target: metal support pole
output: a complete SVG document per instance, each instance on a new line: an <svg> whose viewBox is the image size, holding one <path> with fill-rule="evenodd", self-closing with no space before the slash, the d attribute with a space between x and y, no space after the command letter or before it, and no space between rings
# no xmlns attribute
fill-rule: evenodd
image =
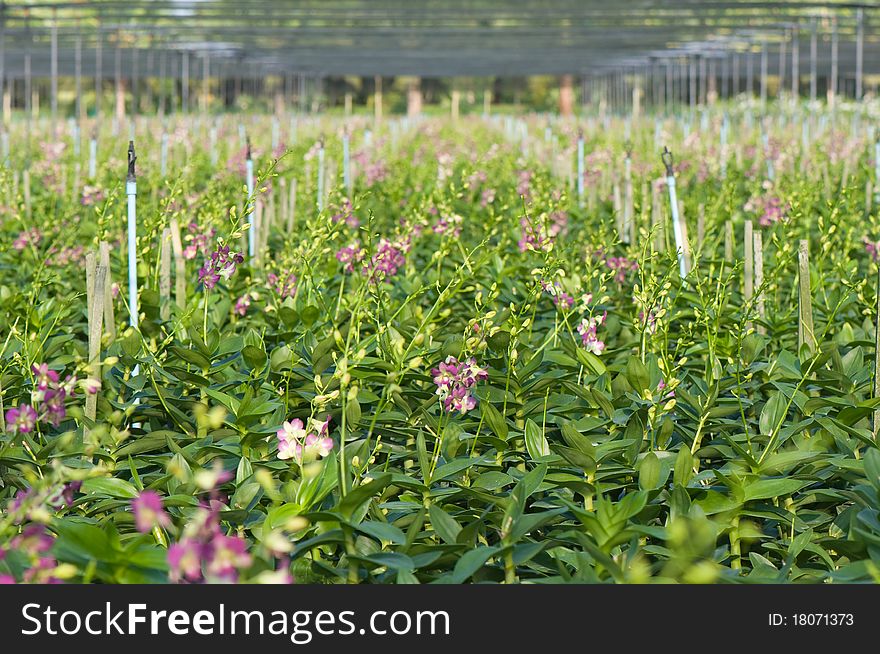
<svg viewBox="0 0 880 654"><path fill-rule="evenodd" d="M77 122L83 120L82 90L82 84L81 80L82 74L82 37L78 33L75 43L74 63L75 71L75 113Z"/></svg>
<svg viewBox="0 0 880 654"><path fill-rule="evenodd" d="M750 52L746 56L746 92L750 99L754 97L754 53Z"/></svg>
<svg viewBox="0 0 880 654"><path fill-rule="evenodd" d="M53 9L53 18L51 26L50 57L50 82L51 86L50 99L51 114L53 130L56 128L57 115L58 111L58 30L57 25L56 10Z"/></svg>
<svg viewBox="0 0 880 654"><path fill-rule="evenodd" d="M857 11L856 57L856 100L861 100L863 95L863 71L864 49L864 10L860 7Z"/></svg>
<svg viewBox="0 0 880 654"><path fill-rule="evenodd" d="M828 92L828 102L833 105L838 91L838 64L839 44L837 19L835 15L832 20L831 49L831 77Z"/></svg>
<svg viewBox="0 0 880 654"><path fill-rule="evenodd" d="M817 80L818 74L817 70L818 46L818 22L814 18L811 28L810 55L810 101L815 102L817 98Z"/></svg>
<svg viewBox="0 0 880 654"><path fill-rule="evenodd" d="M777 98L782 98L784 93L786 61L786 40L788 36L783 30L783 37L779 45L778 78Z"/></svg>
<svg viewBox="0 0 880 654"><path fill-rule="evenodd" d="M768 60L767 43L762 44L760 64L760 100L762 105L766 104L767 98L767 90Z"/></svg>
<svg viewBox="0 0 880 654"><path fill-rule="evenodd" d="M181 109L183 113L187 113L189 109L189 53L185 51L182 53L181 70Z"/></svg>
<svg viewBox="0 0 880 654"><path fill-rule="evenodd" d="M101 31L99 27L96 33L95 56L95 74L94 78L95 94L95 113L96 119L100 118L102 111L102 104L101 100L102 92L102 66L103 60Z"/></svg>

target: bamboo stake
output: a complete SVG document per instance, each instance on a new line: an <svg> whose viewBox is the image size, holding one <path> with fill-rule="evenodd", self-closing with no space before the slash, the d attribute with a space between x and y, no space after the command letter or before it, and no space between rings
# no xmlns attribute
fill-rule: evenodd
<svg viewBox="0 0 880 654"><path fill-rule="evenodd" d="M798 356L805 346L810 357L815 353L816 343L813 322L811 295L809 263L809 241L801 239L799 243L798 260L799 317L798 326Z"/></svg>
<svg viewBox="0 0 880 654"><path fill-rule="evenodd" d="M287 180L284 178L279 178L279 189L280 215L280 223L286 225L288 224L289 209L290 208L289 201L289 197L287 189Z"/></svg>
<svg viewBox="0 0 880 654"><path fill-rule="evenodd" d="M186 278L185 261L183 257L183 251L179 225L176 218L172 218L170 222L171 242L175 268L175 302L179 308L184 308L186 304Z"/></svg>
<svg viewBox="0 0 880 654"><path fill-rule="evenodd" d="M875 289L876 297L875 338L875 353L873 394L874 398L880 397L880 266L878 266L877 284ZM872 427L875 441L877 441L880 430L880 407L874 410Z"/></svg>
<svg viewBox="0 0 880 654"><path fill-rule="evenodd" d="M697 227L697 251L700 252L702 251L705 238L705 205L701 202L698 206Z"/></svg>
<svg viewBox="0 0 880 654"><path fill-rule="evenodd" d="M160 262L159 294L160 296L160 316L162 320L167 320L170 316L171 270L171 230L167 228L163 230L161 239Z"/></svg>
<svg viewBox="0 0 880 654"><path fill-rule="evenodd" d="M754 293L754 242L753 221L746 221L744 225L744 289L743 293L744 297L744 305L748 305L752 298Z"/></svg>
<svg viewBox="0 0 880 654"><path fill-rule="evenodd" d="M615 181L613 185L613 209L618 237L622 242L625 240L624 231L624 220L620 185Z"/></svg>
<svg viewBox="0 0 880 654"><path fill-rule="evenodd" d="M656 183L652 187L652 213L651 222L654 235L654 249L658 252L664 252L666 248L666 241L664 223L661 205L660 189Z"/></svg>
<svg viewBox="0 0 880 654"><path fill-rule="evenodd" d="M732 220L727 220L725 223L724 255L725 261L732 262L734 257L733 253L734 251L734 230Z"/></svg>
<svg viewBox="0 0 880 654"><path fill-rule="evenodd" d="M633 228L634 217L632 173L631 150L631 145L627 144L627 152L625 160L624 188L623 207L623 241L628 244L634 239Z"/></svg>
<svg viewBox="0 0 880 654"><path fill-rule="evenodd" d="M288 234L292 234L294 229L296 212L297 196L297 180L293 177L289 189L289 206L287 230Z"/></svg>
<svg viewBox="0 0 880 654"><path fill-rule="evenodd" d="M263 229L262 224L264 216L262 199L257 199L255 203L255 210L252 216L252 222L250 230L254 234L255 240L254 246L255 250L253 259L256 267L260 267L263 261L262 257L263 251L262 245L263 237L262 233Z"/></svg>
<svg viewBox="0 0 880 654"><path fill-rule="evenodd" d="M110 342L114 341L116 337L116 331L115 310L113 301L111 271L109 249L109 244L102 241L99 246L100 265L106 269L104 289L104 302L103 306L104 320L104 324L109 337Z"/></svg>
<svg viewBox="0 0 880 654"><path fill-rule="evenodd" d="M88 335L89 365L90 374L100 381L102 377L100 362L101 340L103 329L102 321L105 290L107 277L107 267L102 264L97 264L95 254L90 252L86 257L88 323L89 331ZM97 394L86 394L84 413L87 418L93 422L96 418ZM88 433L87 427L84 433Z"/></svg>
<svg viewBox="0 0 880 654"><path fill-rule="evenodd" d="M26 168L23 172L23 179L24 197L26 216L31 217L31 186L30 171Z"/></svg>
<svg viewBox="0 0 880 654"><path fill-rule="evenodd" d="M765 311L764 294L762 289L763 279L763 253L762 234L760 230L755 230L753 236L754 276L754 282L757 293L756 304L758 315L761 319L765 319ZM758 324L757 331L762 334L767 333L764 325Z"/></svg>

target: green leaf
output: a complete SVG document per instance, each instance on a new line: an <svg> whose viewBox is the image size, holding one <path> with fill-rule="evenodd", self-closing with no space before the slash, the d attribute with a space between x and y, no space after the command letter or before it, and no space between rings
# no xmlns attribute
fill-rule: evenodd
<svg viewBox="0 0 880 654"><path fill-rule="evenodd" d="M571 422L567 422L562 425L561 431L563 438L568 446L577 450L595 461L596 458L596 451L595 447L590 439L582 435L574 426Z"/></svg>
<svg viewBox="0 0 880 654"><path fill-rule="evenodd" d="M664 481L661 478L661 464L659 459L654 452L649 452L641 461L639 468L639 476L638 481L639 487L643 490L654 490L660 487Z"/></svg>
<svg viewBox="0 0 880 654"><path fill-rule="evenodd" d="M201 369L206 370L210 368L210 363L209 359L197 351L177 346L172 346L168 349L180 359L196 366Z"/></svg>
<svg viewBox="0 0 880 654"><path fill-rule="evenodd" d="M502 440L506 440L508 436L508 427L506 421L499 411L489 401L485 401L480 406L481 412L493 433Z"/></svg>
<svg viewBox="0 0 880 654"><path fill-rule="evenodd" d="M795 479L783 478L781 479L766 479L754 482L745 486L744 491L744 501L776 498L793 494L811 482Z"/></svg>
<svg viewBox="0 0 880 654"><path fill-rule="evenodd" d="M759 428L762 435L769 436L777 426L784 419L786 412L787 398L778 391L773 391L764 406L761 412L759 422Z"/></svg>
<svg viewBox="0 0 880 654"><path fill-rule="evenodd" d="M459 584L463 583L484 566L486 562L498 552L500 548L496 546L481 546L477 548L466 552L457 561L447 583Z"/></svg>
<svg viewBox="0 0 880 654"><path fill-rule="evenodd" d="M383 473L375 477L372 481L357 487L352 490L342 499L337 507L339 511L345 518L350 519L353 515L364 503L380 493L390 484L392 476L388 473Z"/></svg>
<svg viewBox="0 0 880 654"><path fill-rule="evenodd" d="M647 368L637 356L631 356L628 361L626 367L625 376L631 387L641 396L645 391L650 389L650 376Z"/></svg>
<svg viewBox="0 0 880 654"><path fill-rule="evenodd" d="M457 542L457 538L462 529L461 525L450 515L437 505L432 503L428 508L430 520L436 534L446 543L454 546Z"/></svg>
<svg viewBox="0 0 880 654"><path fill-rule="evenodd" d="M694 463L692 454L686 445L682 444L676 457L673 473L673 481L676 485L685 486L689 483L693 476Z"/></svg>
<svg viewBox="0 0 880 654"><path fill-rule="evenodd" d="M559 454L569 463L574 466L582 469L586 474L593 474L596 470L596 463L593 458L577 449L566 447L559 445L554 445L553 450Z"/></svg>
<svg viewBox="0 0 880 654"><path fill-rule="evenodd" d="M252 345L246 345L242 351L242 357L250 369L259 369L263 367L268 359L266 353L262 348Z"/></svg>
<svg viewBox="0 0 880 654"><path fill-rule="evenodd" d="M528 454L534 461L550 454L550 448L546 437L542 429L538 427L531 419L527 419L525 426L525 443Z"/></svg>
<svg viewBox="0 0 880 654"><path fill-rule="evenodd" d="M100 494L119 499L132 499L138 496L138 491L131 483L122 479L109 477L98 477L88 479L84 481L81 488L81 492L88 494Z"/></svg>
<svg viewBox="0 0 880 654"><path fill-rule="evenodd" d="M880 451L875 448L871 448L866 451L864 459L864 467L866 476L870 484L876 489L880 490Z"/></svg>
<svg viewBox="0 0 880 654"><path fill-rule="evenodd" d="M355 529L380 541L386 541L395 544L402 544L406 542L406 537L403 531L396 527L388 523L375 521L369 521L352 525Z"/></svg>

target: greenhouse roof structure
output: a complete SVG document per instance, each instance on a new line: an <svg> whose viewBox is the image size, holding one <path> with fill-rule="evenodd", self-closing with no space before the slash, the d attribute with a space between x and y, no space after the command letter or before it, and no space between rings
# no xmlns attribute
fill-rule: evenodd
<svg viewBox="0 0 880 654"><path fill-rule="evenodd" d="M55 58L58 75L72 75L77 65L83 75L112 76L117 68L145 76L177 77L184 61L199 75L205 67L213 73L224 70L250 76L285 75L408 75L430 77L560 74L588 75L604 71L632 68L692 55L718 59L767 50L770 73L793 51L808 69L812 50L820 73L829 68L834 49L842 71L855 70L857 60L880 63L880 2L704 0L625 0L615 3L597 0L420 0L115 0L37 1L1 2L3 66L6 76L49 76ZM862 35L862 55L856 44Z"/></svg>

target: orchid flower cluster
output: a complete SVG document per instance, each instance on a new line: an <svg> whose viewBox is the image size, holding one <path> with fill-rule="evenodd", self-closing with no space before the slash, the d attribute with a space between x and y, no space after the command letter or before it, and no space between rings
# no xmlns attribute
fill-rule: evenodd
<svg viewBox="0 0 880 654"><path fill-rule="evenodd" d="M34 386L32 390L30 404L20 403L18 407L9 408L5 415L7 429L15 433L31 433L39 422L44 422L56 427L67 417L66 400L73 397L78 381L74 375L68 375L62 383L57 371L51 370L46 363L32 365L31 371L34 377ZM80 386L89 394L97 393L101 385L99 380L90 378L79 382Z"/></svg>
<svg viewBox="0 0 880 654"><path fill-rule="evenodd" d="M473 356L464 361L460 361L455 357L450 355L438 367L431 370L434 383L437 387L436 393L439 397L445 411L449 412L458 411L463 415L476 407L477 401L473 394L475 385L480 381L488 379L488 371L478 366Z"/></svg>
<svg viewBox="0 0 880 654"><path fill-rule="evenodd" d="M544 251L549 251L557 236L566 232L568 223L568 215L562 211L553 211L546 222L542 221L535 221L528 216L523 216L520 221L521 235L518 245L521 252L525 252L529 250Z"/></svg>
<svg viewBox="0 0 880 654"><path fill-rule="evenodd" d="M382 278L391 277L397 274L398 270L406 264L406 254L411 246L406 240L390 241L382 237L377 247L376 253L372 256L370 264L364 264L364 273L370 275L372 281L377 281Z"/></svg>
<svg viewBox="0 0 880 654"><path fill-rule="evenodd" d="M294 419L290 421L285 421L277 432L278 446L278 458L282 460L292 459L302 466L324 458L329 455L333 448L334 442L328 435L330 416L323 423L311 418L307 430L301 419Z"/></svg>
<svg viewBox="0 0 880 654"><path fill-rule="evenodd" d="M37 247L42 239L42 235L39 229L35 228L31 228L20 232L12 245L15 250L20 251L24 250L30 246Z"/></svg>
<svg viewBox="0 0 880 654"><path fill-rule="evenodd" d="M21 525L21 531L10 540L7 547L0 547L0 564L5 560L15 558L17 567L23 570L20 581L24 583L43 584L53 584L62 583L73 570L69 565L59 563L51 553L55 540L45 527L53 512L71 506L81 486L81 482L75 481L67 483L53 484L40 491L32 487L26 490L19 490L6 507L5 514L10 518L13 525ZM0 584L14 584L19 582L13 574L0 572Z"/></svg>
<svg viewBox="0 0 880 654"><path fill-rule="evenodd" d="M211 500L208 506L201 507L193 520L189 521L184 529L183 537L169 547L167 555L170 579L174 582L218 582L233 583L237 582L240 571L249 567L253 560L247 549L247 542L239 536L225 534L220 526L219 515L222 505L219 501Z"/></svg>
<svg viewBox="0 0 880 654"><path fill-rule="evenodd" d="M236 300L234 307L234 313L242 317L246 315L252 303L252 300L255 299L253 293L247 292Z"/></svg>
<svg viewBox="0 0 880 654"><path fill-rule="evenodd" d="M204 256L209 252L211 243L216 235L216 229L212 227L210 228L200 229L198 224L192 220L187 227L187 234L185 238L188 242L183 251L183 258L190 261L200 254Z"/></svg>
<svg viewBox="0 0 880 654"><path fill-rule="evenodd" d="M598 329L605 321L607 317L607 311L600 316L593 316L582 319L577 328L577 330L581 337L582 346L588 351L596 355L601 355L607 345L598 338Z"/></svg>
<svg viewBox="0 0 880 654"><path fill-rule="evenodd" d="M460 236L462 229L463 217L457 214L452 214L448 215L443 215L438 221L433 228L434 232L440 235L451 235L456 238Z"/></svg>
<svg viewBox="0 0 880 654"><path fill-rule="evenodd" d="M566 309L571 309L575 303L574 297L567 293L559 281L551 283L545 280L541 280L541 284L542 290L550 295L554 304L558 307Z"/></svg>
<svg viewBox="0 0 880 654"><path fill-rule="evenodd" d="M167 528L171 523L170 518L164 509L163 503L159 494L152 490L144 490L135 498L131 501L131 506L136 528L140 533L148 533L155 527Z"/></svg>
<svg viewBox="0 0 880 654"><path fill-rule="evenodd" d="M80 200L81 206L93 206L103 201L105 197L103 189L100 186L86 185L83 188L82 195Z"/></svg>
<svg viewBox="0 0 880 654"><path fill-rule="evenodd" d="M229 280L236 270L238 264L243 263L244 259L242 255L237 253L231 252L229 246L219 246L205 262L198 272L198 280L203 283L206 290L210 290L214 288L219 281L221 277L225 280Z"/></svg>
<svg viewBox="0 0 880 654"><path fill-rule="evenodd" d="M865 250L875 263L880 259L880 241L875 241L871 240L868 236L864 236L862 240Z"/></svg>
<svg viewBox="0 0 880 654"><path fill-rule="evenodd" d="M67 246L60 249L53 245L49 249L47 253L46 266L52 266L63 267L72 264L79 264L84 260L85 254L85 248L81 245L71 246Z"/></svg>
<svg viewBox="0 0 880 654"><path fill-rule="evenodd" d="M620 257L608 257L605 261L606 266L612 270L615 271L614 278L618 283L624 283L626 280L626 272L638 270L638 262L622 256Z"/></svg>
<svg viewBox="0 0 880 654"><path fill-rule="evenodd" d="M296 291L297 278L293 273L283 274L280 276L274 273L267 274L267 283L270 289L283 299L294 296Z"/></svg>
<svg viewBox="0 0 880 654"><path fill-rule="evenodd" d="M348 227L355 229L360 225L360 221L354 214L353 206L350 200L347 197L342 199L342 201L336 213L331 216L331 221L335 224L344 221Z"/></svg>
<svg viewBox="0 0 880 654"><path fill-rule="evenodd" d="M762 197L753 197L749 199L744 206L744 210L751 212L758 216L758 222L761 227L768 227L785 219L786 215L786 210L780 198L770 195Z"/></svg>
<svg viewBox="0 0 880 654"><path fill-rule="evenodd" d="M350 274L354 272L354 266L363 260L365 253L358 242L355 242L350 245L340 248L335 255L337 260L343 264L345 272Z"/></svg>

